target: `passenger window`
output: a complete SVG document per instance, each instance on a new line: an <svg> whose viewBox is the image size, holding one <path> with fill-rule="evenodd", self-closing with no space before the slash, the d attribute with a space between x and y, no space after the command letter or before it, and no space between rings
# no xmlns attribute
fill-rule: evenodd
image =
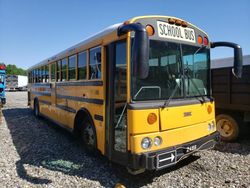
<svg viewBox="0 0 250 188"><path fill-rule="evenodd" d="M32 75L33 83L36 83L36 71L34 70L32 70Z"/></svg>
<svg viewBox="0 0 250 188"><path fill-rule="evenodd" d="M87 71L87 65L86 67L87 61L87 52L82 52L78 54L78 79L81 80L86 79Z"/></svg>
<svg viewBox="0 0 250 188"><path fill-rule="evenodd" d="M69 59L68 70L69 80L73 80L76 79L75 68L76 70L76 55L72 55L74 56L70 56Z"/></svg>
<svg viewBox="0 0 250 188"><path fill-rule="evenodd" d="M41 67L41 82L44 83L45 83L45 66Z"/></svg>
<svg viewBox="0 0 250 188"><path fill-rule="evenodd" d="M90 50L89 65L89 78L92 79L100 79L101 77L101 47L96 47L98 48L94 48Z"/></svg>
<svg viewBox="0 0 250 188"><path fill-rule="evenodd" d="M66 81L67 79L67 58L63 58L65 59L62 59L61 64L61 79L62 81Z"/></svg>
<svg viewBox="0 0 250 188"><path fill-rule="evenodd" d="M49 78L49 66L47 64L45 67L45 71L44 69L45 73L45 82L48 82Z"/></svg>
<svg viewBox="0 0 250 188"><path fill-rule="evenodd" d="M51 64L51 81L54 82L55 80L55 63Z"/></svg>
<svg viewBox="0 0 250 188"><path fill-rule="evenodd" d="M38 82L41 83L42 81L42 69L40 67L38 70Z"/></svg>
<svg viewBox="0 0 250 188"><path fill-rule="evenodd" d="M58 75L56 75L58 83L60 80L61 82L61 60L60 60L58 61L57 62L57 67L56 65L57 74Z"/></svg>

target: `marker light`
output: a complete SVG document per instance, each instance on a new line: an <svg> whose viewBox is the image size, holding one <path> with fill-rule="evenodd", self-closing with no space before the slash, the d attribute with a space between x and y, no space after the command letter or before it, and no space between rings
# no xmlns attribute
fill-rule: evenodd
<svg viewBox="0 0 250 188"><path fill-rule="evenodd" d="M168 19L169 24L174 24L175 23L175 19L171 18Z"/></svg>
<svg viewBox="0 0 250 188"><path fill-rule="evenodd" d="M206 37L204 37L203 43L204 45L208 45L208 38Z"/></svg>
<svg viewBox="0 0 250 188"><path fill-rule="evenodd" d="M182 22L181 20L177 20L176 18L175 23L175 25L179 26L183 23Z"/></svg>
<svg viewBox="0 0 250 188"><path fill-rule="evenodd" d="M199 44L203 44L203 38L200 36L198 36L198 42Z"/></svg>
<svg viewBox="0 0 250 188"><path fill-rule="evenodd" d="M182 27L187 27L188 26L187 22L183 21L181 23Z"/></svg>
<svg viewBox="0 0 250 188"><path fill-rule="evenodd" d="M157 115L154 113L150 113L147 118L148 125L149 124L151 125L157 121Z"/></svg>
<svg viewBox="0 0 250 188"><path fill-rule="evenodd" d="M129 24L129 23L128 19L127 21L124 21L123 24L125 25Z"/></svg>
<svg viewBox="0 0 250 188"><path fill-rule="evenodd" d="M211 114L212 113L212 109L211 105L208 105L207 110L208 114Z"/></svg>
<svg viewBox="0 0 250 188"><path fill-rule="evenodd" d="M153 26L149 25L146 25L146 30L148 34L148 36L150 36L154 35L154 30Z"/></svg>

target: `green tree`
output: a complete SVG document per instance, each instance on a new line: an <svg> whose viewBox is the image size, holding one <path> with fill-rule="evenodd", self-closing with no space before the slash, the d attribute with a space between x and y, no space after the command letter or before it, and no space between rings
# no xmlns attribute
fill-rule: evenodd
<svg viewBox="0 0 250 188"><path fill-rule="evenodd" d="M21 68L16 67L16 65L10 64L6 66L6 69L7 75L25 75L26 76L27 75L27 71Z"/></svg>

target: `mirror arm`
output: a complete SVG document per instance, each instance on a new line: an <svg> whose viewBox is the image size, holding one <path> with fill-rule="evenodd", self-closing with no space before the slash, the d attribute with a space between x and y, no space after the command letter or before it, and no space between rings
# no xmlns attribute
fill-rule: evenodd
<svg viewBox="0 0 250 188"><path fill-rule="evenodd" d="M234 49L234 66L232 70L233 73L235 77L240 78L241 78L242 74L243 59L242 54L242 49L240 45L234 43L228 42L211 42L211 48L220 47L229 47Z"/></svg>

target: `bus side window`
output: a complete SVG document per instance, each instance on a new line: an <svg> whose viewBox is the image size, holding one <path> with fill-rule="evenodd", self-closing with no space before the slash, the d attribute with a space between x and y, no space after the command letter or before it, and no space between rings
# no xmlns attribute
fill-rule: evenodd
<svg viewBox="0 0 250 188"><path fill-rule="evenodd" d="M67 58L63 58L65 59L62 59L61 64L61 77L62 81L66 81L67 79Z"/></svg>
<svg viewBox="0 0 250 188"><path fill-rule="evenodd" d="M32 72L32 76L33 82L34 84L36 82L35 77L36 79L35 74L35 70L33 68Z"/></svg>
<svg viewBox="0 0 250 188"><path fill-rule="evenodd" d="M57 68L56 66L57 73L56 77L58 82L62 81L61 80L61 60L57 61Z"/></svg>
<svg viewBox="0 0 250 188"><path fill-rule="evenodd" d="M101 79L101 47L97 47L97 48L90 49L89 66L89 79Z"/></svg>
<svg viewBox="0 0 250 188"><path fill-rule="evenodd" d="M55 80L55 63L53 63L52 62L51 67L50 71L51 69L50 73L50 77L52 82L56 81Z"/></svg>
<svg viewBox="0 0 250 188"><path fill-rule="evenodd" d="M43 73L42 68L41 66L38 70L39 70L39 83L43 82L42 81L42 71Z"/></svg>
<svg viewBox="0 0 250 188"><path fill-rule="evenodd" d="M39 74L38 76L39 70L37 68L35 71L35 79L37 84L39 80Z"/></svg>
<svg viewBox="0 0 250 188"><path fill-rule="evenodd" d="M47 65L45 65L45 71L44 69L45 73L45 82L48 82L49 78L49 66Z"/></svg>
<svg viewBox="0 0 250 188"><path fill-rule="evenodd" d="M71 56L69 57L68 70L68 74L69 80L75 80L76 78L76 55Z"/></svg>
<svg viewBox="0 0 250 188"><path fill-rule="evenodd" d="M82 52L78 54L78 78L80 80L82 80L86 79L87 73L87 52L85 51L86 52Z"/></svg>
<svg viewBox="0 0 250 188"><path fill-rule="evenodd" d="M41 68L41 82L43 83L47 82L45 80L45 66L44 66L42 67Z"/></svg>

